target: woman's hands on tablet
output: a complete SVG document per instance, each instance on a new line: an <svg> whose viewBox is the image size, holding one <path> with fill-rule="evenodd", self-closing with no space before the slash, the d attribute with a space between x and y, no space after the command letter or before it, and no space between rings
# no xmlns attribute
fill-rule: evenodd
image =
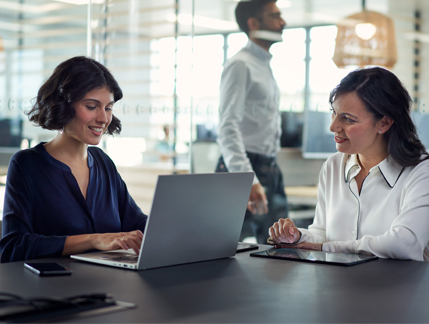
<svg viewBox="0 0 429 324"><path fill-rule="evenodd" d="M307 250L322 251L322 244L320 243L319 243L304 242L300 243L288 245L289 246L292 248L305 249Z"/></svg>
<svg viewBox="0 0 429 324"><path fill-rule="evenodd" d="M290 244L291 247L296 248L320 251L322 250L322 243L313 243L307 242L297 243L301 237L301 233L295 225L293 221L288 218L284 219L279 219L279 221L273 224L273 226L269 228L269 233L271 240L274 244L282 245L282 243Z"/></svg>
<svg viewBox="0 0 429 324"><path fill-rule="evenodd" d="M280 219L272 225L269 229L269 234L273 241L278 244L283 243L287 243L289 244L298 242L301 237L301 233L295 225L293 221L288 218L284 219Z"/></svg>

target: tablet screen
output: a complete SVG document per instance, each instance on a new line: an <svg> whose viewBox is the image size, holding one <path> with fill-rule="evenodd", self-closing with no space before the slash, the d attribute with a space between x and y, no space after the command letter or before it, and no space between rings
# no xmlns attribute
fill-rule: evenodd
<svg viewBox="0 0 429 324"><path fill-rule="evenodd" d="M287 248L275 248L268 250L259 252L255 252L250 254L250 256L271 258L288 260L301 261L321 263L325 263L348 266L373 260L377 259L377 256L357 254L337 253L319 251L315 251L299 249Z"/></svg>

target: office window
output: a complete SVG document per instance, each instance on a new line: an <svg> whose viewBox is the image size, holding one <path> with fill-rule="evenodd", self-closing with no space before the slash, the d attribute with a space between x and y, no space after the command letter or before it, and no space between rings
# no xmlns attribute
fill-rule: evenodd
<svg viewBox="0 0 429 324"><path fill-rule="evenodd" d="M274 44L271 48L271 52L273 56L271 63L272 69L280 89L281 94L280 105L280 110L285 111L303 111L304 107L305 71L305 64L306 50L305 46L306 32L304 28L294 28L283 30L283 42Z"/></svg>
<svg viewBox="0 0 429 324"><path fill-rule="evenodd" d="M193 125L206 125L206 127L214 127L218 122L219 90L221 75L223 69L224 53L224 35L209 35L205 36L198 36L194 38L193 85ZM193 139L196 139L197 133Z"/></svg>
<svg viewBox="0 0 429 324"><path fill-rule="evenodd" d="M177 113L176 117L178 146L175 148L181 153L188 153L189 140L195 140L196 132L191 135L191 111L192 107L192 125L202 124L207 125L217 123L218 91L223 61L223 47L224 39L222 35L202 35L193 37L187 36L180 36L177 41L177 74L175 78L175 38L167 38L152 41L152 64L151 89L153 96L162 95L166 96L173 95L174 87L176 87L177 99Z"/></svg>
<svg viewBox="0 0 429 324"><path fill-rule="evenodd" d="M280 110L285 111L302 111L304 108L305 69L305 58L306 54L305 50L305 29L301 28L294 28L283 30L283 42L276 43L271 47L270 51L273 55L271 66L275 77L279 86L281 94L280 103ZM244 32L227 34L227 44L226 57L230 58L248 43L248 38Z"/></svg>
<svg viewBox="0 0 429 324"><path fill-rule="evenodd" d="M309 90L308 110L329 111L330 107L328 101L330 92L340 81L344 77L351 71L357 67L349 67L345 69L338 69L332 59L334 52L337 27L335 26L323 26L321 27L313 27L310 31L310 46L309 83Z"/></svg>
<svg viewBox="0 0 429 324"><path fill-rule="evenodd" d="M114 112L121 121L123 128L120 136L110 137L105 137L103 147L118 166L132 166L155 163L160 163L160 168L172 172L174 168L174 162L177 157L173 147L177 143L176 133L178 126L175 119L175 94L174 90L175 66L175 9L174 2L170 0L160 0L155 7L151 2L139 1L117 1L96 3L92 5L92 35L93 41L92 52L94 57L108 67L118 81L124 93L124 98L119 102L115 104Z"/></svg>
<svg viewBox="0 0 429 324"><path fill-rule="evenodd" d="M51 3L41 0L29 0L19 4L15 1L2 1L1 8L1 17L0 36L3 50L0 50L0 118L23 122L23 127L20 135L24 141L22 145L27 146L29 142L35 144L41 141L50 140L56 134L32 125L23 113L31 107L31 101L36 95L41 84L52 72L55 66L62 61L74 55L86 55L86 31L87 13L86 6L78 6L68 3L55 2Z"/></svg>
<svg viewBox="0 0 429 324"><path fill-rule="evenodd" d="M246 34L242 32L238 32L240 33L232 33L228 35L227 36L227 58L229 58L236 54L239 50L247 44L248 40L248 38Z"/></svg>

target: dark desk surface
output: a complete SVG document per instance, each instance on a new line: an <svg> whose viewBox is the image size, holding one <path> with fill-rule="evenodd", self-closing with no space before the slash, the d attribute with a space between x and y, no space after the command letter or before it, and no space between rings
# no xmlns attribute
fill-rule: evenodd
<svg viewBox="0 0 429 324"><path fill-rule="evenodd" d="M17 294L24 297L47 296L65 297L84 293L111 292L117 300L135 303L139 306L135 309L82 319L75 322L110 323L178 322L195 323L278 323L282 322L305 323L398 323L429 322L429 264L415 261L378 260L349 267L257 258L251 257L247 251L232 258L143 271L134 271L89 264L65 258L43 260L60 262L74 271L70 277L40 277L23 268L23 261L0 265L0 291Z"/></svg>

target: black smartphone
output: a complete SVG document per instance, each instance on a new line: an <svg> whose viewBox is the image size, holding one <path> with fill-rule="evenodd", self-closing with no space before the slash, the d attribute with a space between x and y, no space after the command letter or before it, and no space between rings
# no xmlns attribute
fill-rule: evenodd
<svg viewBox="0 0 429 324"><path fill-rule="evenodd" d="M24 263L25 268L26 268L40 276L52 276L67 275L71 275L72 271L58 263L52 262L30 262L28 263Z"/></svg>

